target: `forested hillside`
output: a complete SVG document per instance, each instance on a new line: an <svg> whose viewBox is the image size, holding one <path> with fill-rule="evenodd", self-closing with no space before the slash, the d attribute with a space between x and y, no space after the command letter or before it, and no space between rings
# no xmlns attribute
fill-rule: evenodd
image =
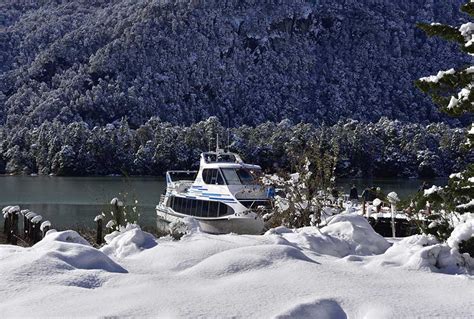
<svg viewBox="0 0 474 319"><path fill-rule="evenodd" d="M415 176L444 175L467 160L460 150L460 131L442 124L425 127L428 122L448 121L451 126L460 122L443 117L429 99L414 87L413 81L441 69L464 65L468 62L453 45L428 37L414 26L418 22L437 21L454 24L464 19L458 8L462 0L446 1L442 0L239 1L234 0L192 1L83 0L63 1L42 0L0 2L0 172L55 174L158 174L170 167L186 168L195 162L198 150L207 149L208 133L194 132L211 116L217 116L222 126L233 126L234 148L249 159L270 168L276 165L289 166L281 152L288 149L288 137L304 123L310 123L305 129L316 130L324 123L331 139L337 139L342 149L338 175ZM287 135L280 141L271 135L276 128ZM354 131L342 128L349 123L356 123Z"/></svg>
<svg viewBox="0 0 474 319"><path fill-rule="evenodd" d="M290 119L295 122L335 124L342 117L375 122L382 116L412 122L440 120L440 115L431 102L412 86L415 79L441 69L466 62L453 46L435 39L429 39L414 26L417 21L457 22L462 16L458 9L462 0L425 0L255 1L220 0L206 1L154 1L150 0L74 1L44 0L40 1L10 1L0 5L0 121L11 127L37 126L45 121L57 119L65 123L84 121L91 125L102 125L127 117L131 127L137 127L154 115L174 124L190 124L215 115L232 126Z"/></svg>

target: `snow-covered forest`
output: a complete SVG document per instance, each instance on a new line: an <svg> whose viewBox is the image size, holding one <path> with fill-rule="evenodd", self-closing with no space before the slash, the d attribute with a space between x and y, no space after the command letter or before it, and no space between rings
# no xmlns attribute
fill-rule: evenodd
<svg viewBox="0 0 474 319"><path fill-rule="evenodd" d="M185 137L196 128L188 126L216 115L224 126L230 125L237 136L268 130L278 124L261 124L289 119L293 123L304 123L333 125L332 132L345 130L339 120L373 121L368 130L358 127L350 145L342 145L343 151L352 148L364 154L343 153L340 174L381 174L380 168L386 164L384 175L423 176L445 175L451 166L459 164L459 143L446 144L446 140L457 140L459 133L442 125L435 125L428 129L405 122L426 124L430 121L444 121L453 126L461 125L462 119L449 119L440 113L430 100L413 86L413 81L422 76L448 67L465 65L467 58L457 51L455 45L426 36L414 23L434 21L456 23L466 18L459 11L460 1L407 0L401 1L281 1L277 4L257 1L203 1L177 2L120 0L103 2L62 1L7 2L0 5L0 111L1 137L0 170L15 173L106 174L119 172L157 174L167 166L180 167L192 163L196 157L192 147L208 148ZM252 142L235 142L235 148L258 161L271 162L261 155L279 158L278 149L259 144L259 136ZM353 156L373 159L367 168L352 161ZM168 141L185 139L185 144L169 150ZM403 122L389 122L386 128L378 121L382 117ZM300 126L284 128L283 136ZM394 124L399 132L391 132Z"/></svg>
<svg viewBox="0 0 474 319"><path fill-rule="evenodd" d="M135 130L125 121L100 127L89 127L85 122L62 123L58 121L46 122L35 128L23 128L16 130L0 129L0 135L4 137L0 149L3 156L0 160L0 172L70 175L115 174L161 174L168 169L181 169L198 168L199 153L215 147L216 136L220 134L222 143L226 145L227 135L225 126L215 116L187 127L174 125L152 118ZM407 124L383 118L375 123L365 123L352 120L341 121L332 126L316 127L312 124L293 124L288 120L278 123L266 122L255 127L243 126L229 130L230 148L248 160L259 163L267 170L290 169L288 154L298 153L315 137L323 138L327 143L339 147L337 176L427 177L444 176L474 160L472 152L466 153L462 146L465 138L465 130L450 128L445 124Z"/></svg>

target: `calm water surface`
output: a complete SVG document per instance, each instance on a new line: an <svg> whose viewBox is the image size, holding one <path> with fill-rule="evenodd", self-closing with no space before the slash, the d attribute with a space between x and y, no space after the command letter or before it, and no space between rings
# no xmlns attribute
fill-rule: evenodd
<svg viewBox="0 0 474 319"><path fill-rule="evenodd" d="M97 214L110 209L108 204L113 197L124 198L118 194L126 194L126 203L133 204L134 200L138 200L138 208L140 212L140 221L142 225L152 226L156 225L156 217L154 208L158 202L160 195L165 191L165 182L163 178L157 177L79 177L21 176L0 176L0 207L11 205L20 205L22 209L27 208L43 216L43 218L51 221L54 227L60 228L75 227L94 227L93 219ZM393 191L397 192L401 198L405 198L418 189L422 181L415 179L340 179L337 183L340 190L348 193L353 182L357 185L360 194L366 186L378 186L386 193ZM446 179L433 181L438 185L445 185Z"/></svg>
<svg viewBox="0 0 474 319"><path fill-rule="evenodd" d="M83 226L88 227L94 226L93 218L102 212L110 210L110 200L114 197L124 198L121 194L125 194L125 203L132 204L137 200L137 206L140 213L140 223L144 225L156 225L154 208L158 202L160 195L165 189L165 182L163 178L153 177L88 177L18 176L0 176L0 208L9 205L20 205L22 209L27 208L43 216L43 220L47 219L51 221L54 227L62 228Z"/></svg>

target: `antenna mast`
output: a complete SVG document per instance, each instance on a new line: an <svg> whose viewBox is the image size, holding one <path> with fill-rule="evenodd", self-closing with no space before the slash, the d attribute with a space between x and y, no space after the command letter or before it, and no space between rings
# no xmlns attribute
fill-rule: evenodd
<svg viewBox="0 0 474 319"><path fill-rule="evenodd" d="M228 121L227 125L228 123L227 128L227 150L229 153L230 149L230 129L229 118L226 120L228 120L227 123Z"/></svg>

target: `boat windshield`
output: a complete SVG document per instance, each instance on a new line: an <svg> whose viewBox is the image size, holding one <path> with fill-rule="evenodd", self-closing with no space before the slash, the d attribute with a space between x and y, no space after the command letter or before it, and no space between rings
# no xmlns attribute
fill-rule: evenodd
<svg viewBox="0 0 474 319"><path fill-rule="evenodd" d="M248 170L243 168L221 168L222 171L228 185L249 185L256 184L256 180L251 171Z"/></svg>

